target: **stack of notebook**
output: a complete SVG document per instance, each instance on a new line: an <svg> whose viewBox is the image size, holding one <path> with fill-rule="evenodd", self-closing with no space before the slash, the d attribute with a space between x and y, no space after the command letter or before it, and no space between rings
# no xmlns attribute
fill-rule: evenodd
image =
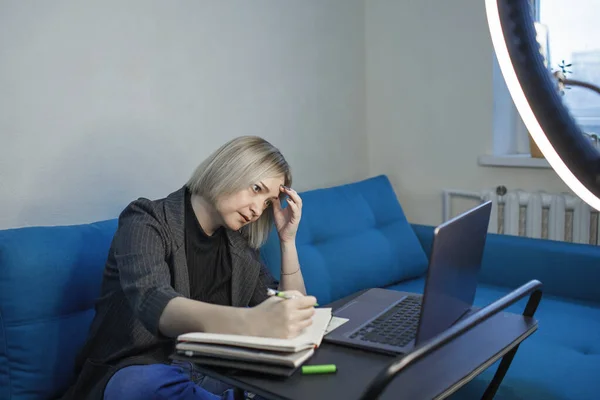
<svg viewBox="0 0 600 400"><path fill-rule="evenodd" d="M300 366L314 354L315 349L319 346L331 320L331 308L321 308L316 310L313 320L313 324L307 328L299 335L292 339L281 339L252 336L206 333L199 332L180 335L177 339L175 359L186 360L199 364L232 368L284 376L290 376Z"/></svg>

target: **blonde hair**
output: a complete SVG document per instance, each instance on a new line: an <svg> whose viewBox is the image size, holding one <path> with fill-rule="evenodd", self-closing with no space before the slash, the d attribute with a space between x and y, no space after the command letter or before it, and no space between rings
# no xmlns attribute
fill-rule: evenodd
<svg viewBox="0 0 600 400"><path fill-rule="evenodd" d="M253 136L242 136L227 142L205 159L196 169L186 184L191 193L201 196L214 206L220 197L231 195L249 187L263 179L272 177L283 176L285 186L291 186L292 180L290 168L287 162L279 150L267 141L259 137ZM258 220L243 227L241 233L247 239L250 246L255 249L260 248L268 238L273 222L273 214L272 207L268 207Z"/></svg>

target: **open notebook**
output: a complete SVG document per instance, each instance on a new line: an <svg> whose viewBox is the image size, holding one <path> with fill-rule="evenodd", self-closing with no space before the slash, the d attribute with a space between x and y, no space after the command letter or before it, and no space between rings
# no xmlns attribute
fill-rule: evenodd
<svg viewBox="0 0 600 400"><path fill-rule="evenodd" d="M320 308L315 310L315 314L313 317L313 324L305 329L301 334L292 339L283 339L253 336L222 334L197 332L185 334L178 336L178 344L189 343L194 343L209 344L252 349L265 350L286 353L293 353L309 349L313 349L320 345L331 318L331 308Z"/></svg>

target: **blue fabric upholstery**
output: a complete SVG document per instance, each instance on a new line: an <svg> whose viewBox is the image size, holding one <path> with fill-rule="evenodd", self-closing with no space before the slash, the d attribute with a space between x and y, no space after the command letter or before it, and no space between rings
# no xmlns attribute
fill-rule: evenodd
<svg viewBox="0 0 600 400"><path fill-rule="evenodd" d="M539 279L544 284L544 293L574 299L596 302L600 302L600 291L598 287L600 280L600 247L588 245L495 234L488 234L484 256L480 281L487 284L514 288L532 279ZM413 227L427 254L429 254L433 237L433 227L420 225L414 225Z"/></svg>
<svg viewBox="0 0 600 400"><path fill-rule="evenodd" d="M535 315L539 322L539 329L520 346L516 356L495 399L515 400L520 399L597 399L600 386L597 382L600 372L600 304L561 298L545 294ZM455 394L452 399L473 399L481 397L497 368L498 362L469 384ZM477 291L475 305L482 307L491 303L510 292L514 288L480 284ZM424 278L420 278L387 287L391 289L422 293L424 286ZM526 298L507 309L509 312L522 313L526 303Z"/></svg>
<svg viewBox="0 0 600 400"><path fill-rule="evenodd" d="M116 219L87 225L25 228L0 231L0 399L47 399L57 395L71 382L74 361L76 354L84 342L94 313L94 303L100 291L100 286L108 249L116 227Z"/></svg>
<svg viewBox="0 0 600 400"><path fill-rule="evenodd" d="M324 189L313 190L301 193L303 204L303 215L297 236L297 245L300 261L308 292L316 297L322 305L365 288L387 285L419 276L427 270L427 258L411 226L408 222L387 177L378 176L360 182ZM280 263L280 252L277 234L274 229L268 242L261 250L262 257L275 277L279 279Z"/></svg>

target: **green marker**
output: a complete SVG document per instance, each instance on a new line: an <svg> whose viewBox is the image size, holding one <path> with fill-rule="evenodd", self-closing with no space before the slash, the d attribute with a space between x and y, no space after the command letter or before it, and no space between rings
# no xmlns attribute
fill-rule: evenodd
<svg viewBox="0 0 600 400"><path fill-rule="evenodd" d="M336 365L332 364L328 364L324 365L308 365L302 366L302 373L306 375L313 374L323 374L334 373L338 370L337 369Z"/></svg>

